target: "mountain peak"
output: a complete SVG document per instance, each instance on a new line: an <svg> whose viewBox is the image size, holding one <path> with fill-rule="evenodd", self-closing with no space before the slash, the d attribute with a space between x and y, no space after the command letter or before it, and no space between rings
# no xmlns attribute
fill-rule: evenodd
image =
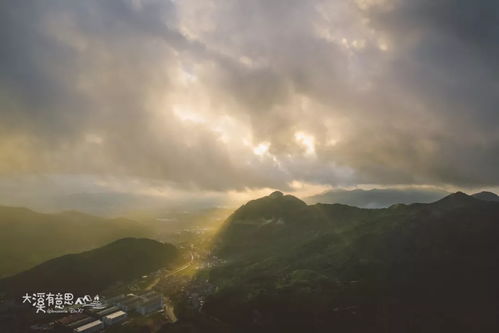
<svg viewBox="0 0 499 333"><path fill-rule="evenodd" d="M234 212L229 219L233 221L265 220L275 218L290 218L295 216L299 212L308 208L305 202L291 195L284 195L281 191L276 191L268 195L248 202Z"/></svg>
<svg viewBox="0 0 499 333"><path fill-rule="evenodd" d="M456 191L458 192L452 193L446 197L453 198L467 198L470 196L465 193L461 191Z"/></svg>
<svg viewBox="0 0 499 333"><path fill-rule="evenodd" d="M492 201L499 202L499 196L493 192L483 191L482 192L476 193L471 196L474 197L474 198L486 201Z"/></svg>
<svg viewBox="0 0 499 333"><path fill-rule="evenodd" d="M469 204L475 203L479 201L478 200L469 195L466 194L460 191L458 191L447 196L440 200L434 203L441 207L454 208Z"/></svg>
<svg viewBox="0 0 499 333"><path fill-rule="evenodd" d="M279 198L284 196L285 195L281 192L279 191L275 191L273 192L268 196L271 198Z"/></svg>
<svg viewBox="0 0 499 333"><path fill-rule="evenodd" d="M457 192L449 194L449 195L440 200L441 201L451 201L449 200L455 201L460 200L458 201L464 200L468 200L472 198L472 197L463 192L459 191L457 191Z"/></svg>

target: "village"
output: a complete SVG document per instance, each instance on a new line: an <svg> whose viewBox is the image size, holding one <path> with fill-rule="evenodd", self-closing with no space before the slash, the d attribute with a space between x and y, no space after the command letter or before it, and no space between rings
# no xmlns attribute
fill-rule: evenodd
<svg viewBox="0 0 499 333"><path fill-rule="evenodd" d="M31 326L30 329L35 332L74 333L83 333L104 332L108 333L121 332L128 327L146 325L154 331L166 325L175 323L178 319L175 312L175 303L182 303L182 307L189 311L200 312L207 296L217 289L205 279L194 279L195 274L199 269L212 267L223 262L218 257L202 255L195 251L193 245L185 247L190 251L190 260L182 266L172 271L164 268L143 276L126 284L118 284L104 292L104 296L100 298L97 306L72 308L64 315L50 321L41 322Z"/></svg>

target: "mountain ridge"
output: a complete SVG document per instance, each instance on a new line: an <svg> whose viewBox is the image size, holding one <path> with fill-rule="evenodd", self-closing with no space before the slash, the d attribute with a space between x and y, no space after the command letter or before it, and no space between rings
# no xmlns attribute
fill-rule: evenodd
<svg viewBox="0 0 499 333"><path fill-rule="evenodd" d="M271 223L237 224L238 218L227 219L225 228L215 243L213 253L226 261L225 265L211 269L201 276L217 286L217 292L207 298L204 311L230 325L235 331L248 332L260 331L321 332L329 331L368 332L384 333L388 332L494 332L497 327L495 309L499 308L499 290L496 282L499 278L499 242L499 203L480 200L461 192L455 192L435 202L394 206L390 208L368 209L339 204L323 204L307 205L295 219L283 224ZM251 213L241 214L258 221L283 218L278 204L283 196L275 195L273 199L268 196L255 200L256 204L241 207L242 211L251 208ZM278 210L271 214L270 209L277 206Z"/></svg>
<svg viewBox="0 0 499 333"><path fill-rule="evenodd" d="M0 227L2 231L0 235L0 277L11 275L20 272L49 259L68 253L82 251L101 246L114 240L131 236L142 237L152 235L148 226L136 221L124 218L103 218L79 212L64 212L52 214L42 213L23 207L0 206Z"/></svg>
<svg viewBox="0 0 499 333"><path fill-rule="evenodd" d="M396 204L426 203L430 203L438 200L451 193L438 189L410 188L406 189L390 188L385 189L381 188L375 188L370 190L358 189L349 190L339 189L329 190L319 194L308 197L304 199L308 204L321 203L340 203L363 208L386 208Z"/></svg>
<svg viewBox="0 0 499 333"><path fill-rule="evenodd" d="M78 253L68 254L48 260L28 270L0 280L0 290L12 295L21 292L34 292L38 290L50 290L54 292L82 292L86 294L99 292L118 281L128 281L163 267L171 267L180 261L180 252L173 245L161 243L150 239L129 237L117 240L98 248Z"/></svg>
<svg viewBox="0 0 499 333"><path fill-rule="evenodd" d="M496 194L492 192L486 191L481 191L483 192L476 193L472 195L475 198L486 201L492 201L499 202L499 196Z"/></svg>

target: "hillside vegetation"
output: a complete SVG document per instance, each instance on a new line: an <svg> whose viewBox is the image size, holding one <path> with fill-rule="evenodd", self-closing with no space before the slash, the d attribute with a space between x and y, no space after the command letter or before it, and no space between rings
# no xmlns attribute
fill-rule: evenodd
<svg viewBox="0 0 499 333"><path fill-rule="evenodd" d="M226 264L202 273L199 279L207 279L217 287L217 292L208 297L202 312L227 324L236 332L496 332L499 327L497 314L499 310L499 203L475 198L459 192L430 204L395 205L385 209L363 209L337 204L319 204L308 206L299 199L276 192L269 196L250 202L239 209L227 220L216 241L213 253L226 260Z"/></svg>
<svg viewBox="0 0 499 333"><path fill-rule="evenodd" d="M95 294L119 281L126 282L161 268L173 267L181 261L180 253L173 245L165 244L149 239L125 238L96 249L80 253L62 256L43 263L31 269L0 281L0 289L9 294L14 295L40 291L63 292L71 292L87 294Z"/></svg>

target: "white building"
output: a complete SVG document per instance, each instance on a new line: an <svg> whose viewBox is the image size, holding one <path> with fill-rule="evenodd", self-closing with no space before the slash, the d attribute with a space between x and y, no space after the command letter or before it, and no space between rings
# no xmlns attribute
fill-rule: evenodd
<svg viewBox="0 0 499 333"><path fill-rule="evenodd" d="M109 326L125 321L127 318L127 314L123 311L120 310L105 316L102 319L104 323L108 326Z"/></svg>
<svg viewBox="0 0 499 333"><path fill-rule="evenodd" d="M104 325L102 321L101 320L97 320L92 322L91 322L77 328L72 331L75 333L90 333L97 332L104 328Z"/></svg>

